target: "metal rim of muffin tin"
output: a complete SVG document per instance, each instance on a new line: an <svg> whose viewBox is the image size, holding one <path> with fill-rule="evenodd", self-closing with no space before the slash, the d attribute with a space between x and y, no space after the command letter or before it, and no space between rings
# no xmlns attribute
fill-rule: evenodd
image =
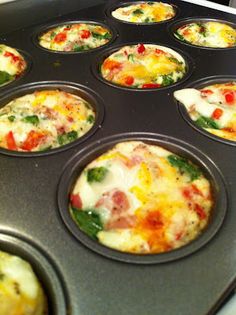
<svg viewBox="0 0 236 315"><path fill-rule="evenodd" d="M106 16L107 16L118 22L122 23L127 24L138 26L143 26L161 24L170 22L177 18L180 13L180 12L179 8L175 5L168 1L163 2L163 1L159 0L161 1L151 0L153 1L141 1L127 2L123 2L119 4L114 5L105 10L105 12ZM142 4L143 3L149 3L147 2L151 2L167 4L171 5L175 12L175 14L172 18L157 22L146 22L148 23L142 22L134 22L126 21L119 19L115 18L112 14L113 11L119 8L126 7L130 5Z"/></svg>
<svg viewBox="0 0 236 315"><path fill-rule="evenodd" d="M89 103L95 112L95 121L91 129L82 136L73 141L69 143L56 148L43 151L26 152L18 151L14 151L3 148L0 147L0 153L12 156L28 157L43 156L61 152L68 149L80 144L94 134L98 128L100 128L103 120L105 111L103 101L100 96L91 89L87 87L80 84L75 83L66 81L41 81L43 82L32 83L26 84L11 90L10 92L6 92L0 99L0 109L16 98L38 91L46 90L51 89L56 89L77 95L79 96Z"/></svg>
<svg viewBox="0 0 236 315"><path fill-rule="evenodd" d="M43 289L48 302L48 314L53 315L66 315L69 305L69 299L64 281L58 269L51 261L44 252L43 252L34 245L27 241L10 234L0 231L0 251L3 251L12 255L20 257L29 263L34 271Z"/></svg>
<svg viewBox="0 0 236 315"><path fill-rule="evenodd" d="M174 35L178 28L182 26L186 25L190 23L201 22L216 22L223 23L229 26L230 26L236 30L236 24L232 22L229 21L216 18L211 18L199 16L200 17L187 18L175 21L168 26L168 31L172 38L173 38L177 41L191 47L209 50L231 50L236 48L236 43L234 46L230 47L216 47L204 46L193 44L189 42L181 40Z"/></svg>
<svg viewBox="0 0 236 315"><path fill-rule="evenodd" d="M66 55L81 54L97 51L106 47L113 43L119 34L119 32L113 27L115 26L108 25L103 22L96 20L65 20L65 21L58 23L49 24L42 26L33 34L32 39L33 42L38 48L50 53ZM73 24L81 24L97 25L101 26L107 29L110 33L112 37L111 38L108 42L100 46L86 50L80 51L61 51L49 49L44 47L39 44L39 37L51 29L56 28L54 27Z"/></svg>
<svg viewBox="0 0 236 315"><path fill-rule="evenodd" d="M11 81L5 83L1 85L0 86L0 90L1 92L4 91L5 88L11 87L13 86L14 88L14 84L17 83L29 73L32 67L32 59L31 55L27 52L23 50L7 45L4 42L3 45L7 46L16 50L24 59L26 63L26 67L24 71L15 79Z"/></svg>
<svg viewBox="0 0 236 315"><path fill-rule="evenodd" d="M203 128L199 127L195 122L196 121L192 120L188 113L186 108L185 107L181 102L177 101L178 110L183 118L189 125L202 134L207 137L219 142L230 145L235 146L236 146L236 141L230 140L228 140L219 136L212 134ZM192 88L201 89L210 85L221 83L232 82L232 81L236 82L236 76L234 75L228 75L222 76L224 75L218 76L212 76L203 78L193 82L189 85L184 88Z"/></svg>
<svg viewBox="0 0 236 315"><path fill-rule="evenodd" d="M94 76L100 81L109 86L120 89L130 91L140 92L155 91L162 90L170 88L175 87L180 84L181 84L190 78L195 68L195 64L192 58L185 52L172 46L166 45L161 43L153 42L149 42L143 41L145 42L128 42L114 46L105 50L97 56L91 66L91 70ZM102 77L100 70L102 64L106 58L120 49L126 46L139 45L137 44L151 45L155 45L164 47L171 49L177 53L181 55L185 62L186 71L183 77L172 84L166 86L155 88L135 88L127 86L123 86L109 81Z"/></svg>
<svg viewBox="0 0 236 315"><path fill-rule="evenodd" d="M69 231L81 243L97 253L102 255L108 258L128 263L139 264L153 264L169 262L179 259L194 253L208 243L218 231L222 224L226 214L228 199L225 185L225 181L220 171L211 159L194 147L181 140L169 136L151 133L139 132L131 132L114 135L97 141L86 147L71 158L64 168L58 185L57 196L60 216ZM196 239L184 246L168 252L157 254L151 254L143 255L126 253L109 248L93 240L80 230L78 226L72 218L69 212L69 194L79 175L86 165L103 153L110 149L116 144L120 142L131 141L143 141L146 143L159 145L172 152L188 158L199 166L204 172L206 176L211 182L213 191L213 195L216 201L210 221L207 226Z"/></svg>

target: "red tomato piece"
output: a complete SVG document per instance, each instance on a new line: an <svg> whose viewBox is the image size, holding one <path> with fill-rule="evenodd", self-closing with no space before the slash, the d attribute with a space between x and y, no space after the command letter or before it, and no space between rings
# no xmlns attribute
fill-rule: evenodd
<svg viewBox="0 0 236 315"><path fill-rule="evenodd" d="M145 44L139 44L137 48L137 50L139 54L143 53L146 49L144 45Z"/></svg>
<svg viewBox="0 0 236 315"><path fill-rule="evenodd" d="M213 112L211 116L213 119L218 119L216 120L220 119L221 115L222 117L223 111L223 110L219 108L216 108Z"/></svg>
<svg viewBox="0 0 236 315"><path fill-rule="evenodd" d="M129 76L125 77L125 84L128 85L132 85L134 82L134 78L132 76Z"/></svg>
<svg viewBox="0 0 236 315"><path fill-rule="evenodd" d="M67 37L67 34L64 32L60 32L62 33L58 33L54 38L54 40L57 44L58 43L65 41Z"/></svg>
<svg viewBox="0 0 236 315"><path fill-rule="evenodd" d="M10 150L17 150L17 147L14 136L12 131L10 131L5 137L7 144L7 148Z"/></svg>
<svg viewBox="0 0 236 315"><path fill-rule="evenodd" d="M91 36L91 32L88 30L81 30L80 33L80 35L82 39L86 39L90 37Z"/></svg>
<svg viewBox="0 0 236 315"><path fill-rule="evenodd" d="M46 136L42 133L32 130L28 133L28 134L26 139L21 146L22 149L28 151L30 151L39 145Z"/></svg>
<svg viewBox="0 0 236 315"><path fill-rule="evenodd" d="M11 57L14 63L15 62L19 61L20 58L12 53L7 51L4 53L4 56L9 57Z"/></svg>
<svg viewBox="0 0 236 315"><path fill-rule="evenodd" d="M195 204L194 209L194 210L197 214L201 220L207 219L206 218L207 216L204 210L199 204Z"/></svg>
<svg viewBox="0 0 236 315"><path fill-rule="evenodd" d="M79 194L78 193L76 194L71 194L70 197L70 201L72 206L78 209L82 209L82 201Z"/></svg>
<svg viewBox="0 0 236 315"><path fill-rule="evenodd" d="M147 84L143 84L142 87L143 88L158 88L162 86L159 84L149 83L145 83Z"/></svg>

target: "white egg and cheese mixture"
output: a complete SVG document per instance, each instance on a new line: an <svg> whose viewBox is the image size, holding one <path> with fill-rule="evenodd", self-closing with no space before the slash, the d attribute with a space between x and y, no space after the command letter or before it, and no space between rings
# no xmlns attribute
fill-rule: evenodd
<svg viewBox="0 0 236 315"><path fill-rule="evenodd" d="M170 5L166 3L158 2L153 2L140 2L129 5L124 6L116 9L112 12L112 16L117 19L127 22L134 23L152 23L161 22L172 18L176 15L174 8Z"/></svg>
<svg viewBox="0 0 236 315"><path fill-rule="evenodd" d="M78 139L90 130L94 123L95 119L95 112L88 102L76 95L58 90L43 90L22 96L13 100L0 109L0 147L10 150L30 152L28 151L41 151L56 148L62 146Z"/></svg>
<svg viewBox="0 0 236 315"><path fill-rule="evenodd" d="M0 315L48 315L47 300L41 286L36 276L29 263L17 256L14 256L0 250Z"/></svg>
<svg viewBox="0 0 236 315"><path fill-rule="evenodd" d="M50 50L58 51L71 52L77 52L90 50L105 45L113 37L110 31L101 25L89 23L74 23L76 24L60 25L49 30L43 34L39 36L39 43L41 46Z"/></svg>
<svg viewBox="0 0 236 315"><path fill-rule="evenodd" d="M15 49L2 44L0 44L0 86L9 83L13 81L22 75L26 68L26 62L21 54Z"/></svg>
<svg viewBox="0 0 236 315"><path fill-rule="evenodd" d="M78 178L69 196L70 202L69 210L72 217L80 229L90 237L104 245L119 251L140 254L150 254L166 252L183 246L199 236L208 223L213 205L212 191L210 183L197 166L187 159L172 153L161 147L144 143L140 141L129 141L119 143L87 165Z"/></svg>
<svg viewBox="0 0 236 315"><path fill-rule="evenodd" d="M174 92L174 96L179 102L185 106L188 114L198 127L202 128L208 132L225 139L233 141L236 141L236 82L226 82L207 86L199 90L191 88L184 89Z"/></svg>
<svg viewBox="0 0 236 315"><path fill-rule="evenodd" d="M127 46L123 47L105 59L101 66L101 74L104 79L115 84L131 88L145 89L154 88L159 88L173 84L182 78L186 72L186 63L182 56L175 51L167 47L151 44L136 44L138 45Z"/></svg>
<svg viewBox="0 0 236 315"><path fill-rule="evenodd" d="M217 48L224 48L231 47L236 45L236 29L229 25L221 22L208 21L210 22L199 21L199 22L190 23L182 26L178 28L174 34L177 38L188 43L199 46Z"/></svg>

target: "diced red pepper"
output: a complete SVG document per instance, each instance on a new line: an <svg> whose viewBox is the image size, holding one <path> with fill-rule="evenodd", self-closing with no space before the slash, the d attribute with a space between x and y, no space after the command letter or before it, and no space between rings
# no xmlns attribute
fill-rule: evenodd
<svg viewBox="0 0 236 315"><path fill-rule="evenodd" d="M187 199L190 199L191 200L194 196L195 195L203 196L203 194L198 188L195 184L191 184L191 186L184 187L182 190L182 192L183 196Z"/></svg>
<svg viewBox="0 0 236 315"><path fill-rule="evenodd" d="M142 87L143 88L158 88L162 86L159 84L149 83L145 83L147 84L143 84Z"/></svg>
<svg viewBox="0 0 236 315"><path fill-rule="evenodd" d="M190 30L189 29L185 29L183 32L183 35L188 36L190 34Z"/></svg>
<svg viewBox="0 0 236 315"><path fill-rule="evenodd" d="M20 61L18 60L20 59L19 56L17 56L10 52L6 51L4 54L5 57L11 57L13 61L14 62Z"/></svg>
<svg viewBox="0 0 236 315"><path fill-rule="evenodd" d="M66 27L62 30L65 31L67 31L71 29L71 27Z"/></svg>
<svg viewBox="0 0 236 315"><path fill-rule="evenodd" d="M232 104L235 100L235 95L234 91L228 91L224 93L225 100L227 103L228 104Z"/></svg>
<svg viewBox="0 0 236 315"><path fill-rule="evenodd" d="M213 119L218 119L216 120L220 119L221 115L222 117L223 111L223 110L219 108L216 108L213 112L211 116Z"/></svg>
<svg viewBox="0 0 236 315"><path fill-rule="evenodd" d="M76 194L71 194L70 197L70 201L72 206L78 209L81 209L82 207L82 201L79 194L78 193Z"/></svg>
<svg viewBox="0 0 236 315"><path fill-rule="evenodd" d="M65 41L67 37L67 34L64 32L60 32L62 33L58 33L54 38L54 40L57 44L58 43Z"/></svg>
<svg viewBox="0 0 236 315"><path fill-rule="evenodd" d="M91 36L91 32L88 30L81 30L80 33L80 35L82 39L86 39L90 37Z"/></svg>
<svg viewBox="0 0 236 315"><path fill-rule="evenodd" d="M119 62L108 58L108 59L105 60L103 64L103 68L106 70L107 69L113 71L111 70L120 69L122 67L122 63Z"/></svg>
<svg viewBox="0 0 236 315"><path fill-rule="evenodd" d="M38 146L41 141L45 138L45 135L42 133L32 130L28 133L28 134L26 139L21 146L22 149L27 151L31 151L34 148Z"/></svg>
<svg viewBox="0 0 236 315"><path fill-rule="evenodd" d="M7 148L10 150L17 150L17 147L14 136L12 131L11 131L5 136L7 144Z"/></svg>
<svg viewBox="0 0 236 315"><path fill-rule="evenodd" d="M155 53L159 55L164 55L167 53L163 51L164 50L159 49L155 49Z"/></svg>
<svg viewBox="0 0 236 315"><path fill-rule="evenodd" d="M201 96L204 97L208 96L209 95L213 94L213 91L209 89L204 89L206 90L201 90Z"/></svg>
<svg viewBox="0 0 236 315"><path fill-rule="evenodd" d="M132 76L129 76L125 77L125 84L128 85L132 85L134 82L134 78Z"/></svg>
<svg viewBox="0 0 236 315"><path fill-rule="evenodd" d="M199 204L195 204L194 209L197 214L201 220L207 219L206 218L207 216L204 210Z"/></svg>
<svg viewBox="0 0 236 315"><path fill-rule="evenodd" d="M139 54L143 53L146 49L144 45L145 44L139 44L137 48L137 50Z"/></svg>

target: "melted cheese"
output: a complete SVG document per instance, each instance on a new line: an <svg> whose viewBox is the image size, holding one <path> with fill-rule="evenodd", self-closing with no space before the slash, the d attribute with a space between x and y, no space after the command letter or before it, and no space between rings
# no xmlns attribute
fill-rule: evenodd
<svg viewBox="0 0 236 315"><path fill-rule="evenodd" d="M198 236L207 223L213 203L211 197L211 187L209 181L200 173L194 180L190 180L188 173L172 165L169 160L172 153L160 147L137 141L131 141L118 144L112 149L100 156L88 165L80 175L75 184L71 194L81 201L80 207L70 204L79 211L94 211L100 218L104 228L98 232L97 237L102 244L121 251L136 253L153 253L164 252L184 245ZM91 181L88 176L89 172L102 168L107 171L102 177Z"/></svg>
<svg viewBox="0 0 236 315"><path fill-rule="evenodd" d="M6 253L0 251L0 315L47 315L47 303L42 288L31 267L27 262L16 256L13 256Z"/></svg>

